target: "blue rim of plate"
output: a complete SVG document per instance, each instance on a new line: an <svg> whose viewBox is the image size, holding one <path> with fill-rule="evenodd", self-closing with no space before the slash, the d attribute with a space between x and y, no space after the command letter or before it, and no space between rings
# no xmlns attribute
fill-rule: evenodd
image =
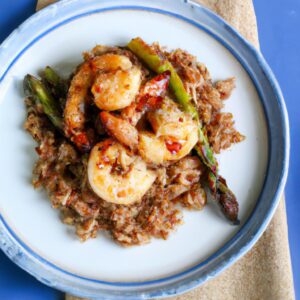
<svg viewBox="0 0 300 300"><path fill-rule="evenodd" d="M8 225L0 213L0 233L3 226L1 238L6 241L0 245L5 254L22 268L46 284L77 295L107 299L113 296L113 300L119 298L142 299L156 297L164 297L181 293L194 287L215 276L232 264L249 250L261 235L272 217L278 203L286 181L289 159L289 128L287 112L280 88L272 72L261 54L234 29L216 14L196 3L189 1L173 0L172 4L188 6L192 10L205 15L219 26L223 28L235 42L241 45L248 53L241 55L231 46L229 42L206 26L177 12L167 10L157 7L138 5L115 5L97 9L93 9L67 18L44 31L27 44L18 54L14 56L7 68L1 73L0 84L10 69L23 54L29 48L50 32L62 26L79 18L92 14L115 10L143 10L171 16L186 22L207 33L223 45L240 63L250 77L259 95L264 111L268 129L269 146L268 165L264 185L255 207L245 223L233 238L206 260L187 270L174 275L155 280L140 282L109 282L82 277L64 270L41 257L26 245L14 232ZM270 178L270 170L274 157L272 143L272 131L270 125L272 121L270 116L271 112L279 114L280 120L274 125L279 126L280 144L281 148L279 152L281 161L278 175L276 179L275 187L271 185L272 198L265 214L256 225L256 229L245 242L241 240L254 223L263 199L263 194ZM80 5L80 0L65 0L52 5L35 14L21 25L18 32L14 32L0 45L0 63L1 61L1 54L5 52L10 42L15 40L22 33L23 29L39 18L47 17L53 8L60 9L68 5ZM245 56L250 55L262 72L276 101L278 112L276 112L266 105L266 96L253 71L245 61ZM111 290L100 290L94 287L90 291L81 289L86 282L103 286L111 286L119 289L116 293ZM218 264L199 277L195 272L204 267L218 258L222 260ZM38 263L47 268L47 272L54 272L53 275L40 276L39 271L33 270L33 266ZM83 286L74 286L70 281L62 282L65 275L80 282ZM227 257L221 258L227 250L240 241L240 245L235 245L236 248ZM111 3L120 1L109 0L105 2ZM139 288L139 290L127 289L131 288ZM147 287L152 285L152 289ZM93 0L88 2L97 2ZM166 284L165 288L162 284Z"/></svg>

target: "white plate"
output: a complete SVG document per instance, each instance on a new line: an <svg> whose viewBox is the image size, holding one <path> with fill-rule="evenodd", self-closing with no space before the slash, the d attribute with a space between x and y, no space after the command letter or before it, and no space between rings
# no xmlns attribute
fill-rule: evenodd
<svg viewBox="0 0 300 300"><path fill-rule="evenodd" d="M75 0L60 2L38 13L22 25L0 48L0 138L1 144L0 167L0 211L1 215L0 230L3 250L19 265L47 284L85 296L95 296L129 298L157 297L181 292L198 284L217 273L237 259L251 247L266 226L275 208L286 177L288 149L288 126L285 108L278 86L262 57L223 21L200 6L193 6L182 1L126 1L126 7L123 1L84 1ZM167 241L154 240L148 245L124 249L116 244L105 235L100 233L99 237L81 244L77 239L72 228L60 223L58 212L52 209L45 193L34 190L30 183L32 167L36 158L33 139L21 128L26 114L23 102L22 81L26 73L37 74L45 65L50 65L68 75L81 60L81 53L94 47L97 43L111 45L125 45L131 38L139 35L148 42L158 41L170 49L182 48L197 56L198 60L206 64L214 80L223 79L233 76L237 77L237 86L230 100L226 101L225 110L233 113L238 130L245 134L248 139L218 156L220 172L226 179L239 200L241 226L232 226L221 217L214 206L210 204L201 212L184 212L184 223Z"/></svg>

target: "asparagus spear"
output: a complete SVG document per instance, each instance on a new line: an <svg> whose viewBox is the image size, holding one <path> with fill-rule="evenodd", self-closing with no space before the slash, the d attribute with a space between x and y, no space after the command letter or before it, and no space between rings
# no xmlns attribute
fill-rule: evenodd
<svg viewBox="0 0 300 300"><path fill-rule="evenodd" d="M40 80L29 74L25 76L24 81L24 85L25 89L28 89L29 91L35 99L40 102L43 108L44 113L46 114L53 124L56 127L60 130L63 130L63 121L56 102L51 94Z"/></svg>
<svg viewBox="0 0 300 300"><path fill-rule="evenodd" d="M51 85L55 86L59 86L61 82L61 80L58 74L49 66L47 66L44 70L44 74L45 78Z"/></svg>
<svg viewBox="0 0 300 300"><path fill-rule="evenodd" d="M62 110L64 109L66 100L67 90L68 89L66 81L61 78L51 67L47 66L44 70L44 78L47 83L51 89L52 92L55 97L55 98L59 99L59 100Z"/></svg>
<svg viewBox="0 0 300 300"><path fill-rule="evenodd" d="M196 107L192 103L190 95L186 91L184 87L183 82L170 62L163 57L161 53L157 53L152 47L147 44L140 38L135 38L128 43L127 47L137 56L152 70L157 73L161 73L167 70L171 71L170 86L178 102L184 111L190 113L195 120L197 121L199 130L199 142L195 149L202 161L208 169L208 184L212 194L221 206L223 212L227 218L235 224L239 224L238 215L238 203L234 195L228 187L225 180L220 176L218 174L218 166L207 138L203 130Z"/></svg>
<svg viewBox="0 0 300 300"><path fill-rule="evenodd" d="M45 79L49 84L55 88L58 94L59 92L60 96L65 97L66 95L67 89L67 85L65 81L49 66L47 66L44 70L44 75Z"/></svg>
<svg viewBox="0 0 300 300"><path fill-rule="evenodd" d="M238 210L239 208L238 203L235 196L231 190L228 187L225 179L219 175L217 179L217 190L216 194L219 205L220 205L223 212L230 221L235 225L239 225L240 222L238 218Z"/></svg>

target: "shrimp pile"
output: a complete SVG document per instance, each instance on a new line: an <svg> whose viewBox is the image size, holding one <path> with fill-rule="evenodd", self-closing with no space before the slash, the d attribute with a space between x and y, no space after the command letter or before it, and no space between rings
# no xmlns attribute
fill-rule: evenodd
<svg viewBox="0 0 300 300"><path fill-rule="evenodd" d="M41 81L32 81L29 85L32 91L37 83L45 92L34 97L31 93L25 100L27 111L27 118L24 126L38 144L36 151L39 157L33 171L33 184L35 188L43 187L47 192L53 207L60 210L63 222L76 228L76 233L82 241L96 237L101 230L108 231L114 240L124 246L138 245L148 243L153 237L167 239L170 233L177 225L182 223L182 208L202 211L207 201L206 189L204 187L206 175L205 167L193 150L198 142L198 123L190 114L181 110L169 88L171 73L167 70L156 75L152 72L128 49L117 47L96 46L91 52L84 53L84 60L76 69L69 80L63 80L46 72ZM182 80L187 91L191 93L199 112L202 123L206 126L207 136L211 147L217 153L244 138L234 129L232 117L221 112L223 100L229 97L234 86L233 79L213 84L206 70L203 66L195 62L193 57L179 49L165 54L176 69ZM45 103L57 106L46 110Z"/></svg>

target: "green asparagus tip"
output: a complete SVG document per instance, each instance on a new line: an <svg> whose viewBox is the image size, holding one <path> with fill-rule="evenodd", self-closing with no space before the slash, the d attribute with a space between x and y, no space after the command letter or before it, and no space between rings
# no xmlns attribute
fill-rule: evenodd
<svg viewBox="0 0 300 300"><path fill-rule="evenodd" d="M58 105L53 97L46 87L42 82L42 81L33 76L29 74L27 74L24 79L24 88L29 91L32 96L41 104L44 112L49 118L55 127L56 127L61 130L63 129L63 120L58 108Z"/></svg>

